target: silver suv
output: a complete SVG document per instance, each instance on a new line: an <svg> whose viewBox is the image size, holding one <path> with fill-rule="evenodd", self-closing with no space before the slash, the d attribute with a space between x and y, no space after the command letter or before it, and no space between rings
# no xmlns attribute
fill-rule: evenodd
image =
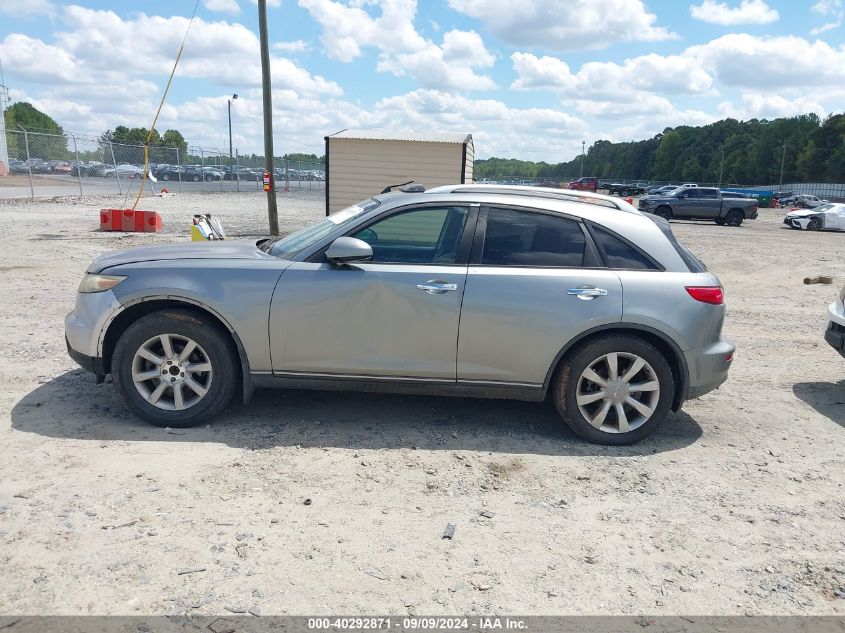
<svg viewBox="0 0 845 633"><path fill-rule="evenodd" d="M179 428L207 421L223 409L238 390L247 402L255 387L364 390L535 400L550 398L567 424L581 437L603 444L627 444L644 438L685 401L715 389L726 379L735 346L721 337L725 309L720 281L675 239L666 221L641 213L623 201L586 192L518 187L465 185L377 196L281 239L176 244L132 249L103 255L91 265L80 286L75 308L65 320L69 355L101 379L110 372L118 392L132 412L155 424Z"/></svg>

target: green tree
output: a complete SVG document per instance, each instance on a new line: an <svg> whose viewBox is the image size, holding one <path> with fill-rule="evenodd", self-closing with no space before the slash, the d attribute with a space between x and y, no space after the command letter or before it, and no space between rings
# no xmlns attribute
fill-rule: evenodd
<svg viewBox="0 0 845 633"><path fill-rule="evenodd" d="M25 130L32 133L29 137L30 153L31 157L39 157L47 160L68 158L68 150L67 139L63 129L56 121L27 102L17 102L7 107L4 113L4 122L7 130ZM9 155L21 158L26 158L25 142L22 134L7 134Z"/></svg>

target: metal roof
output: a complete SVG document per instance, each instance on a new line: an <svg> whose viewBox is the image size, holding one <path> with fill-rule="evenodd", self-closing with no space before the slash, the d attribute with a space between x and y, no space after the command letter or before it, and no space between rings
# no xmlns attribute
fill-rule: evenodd
<svg viewBox="0 0 845 633"><path fill-rule="evenodd" d="M451 143L462 144L471 142L472 134L452 133L427 133L400 131L374 130L355 130L347 129L327 136L327 139L383 140L392 141L418 142Z"/></svg>

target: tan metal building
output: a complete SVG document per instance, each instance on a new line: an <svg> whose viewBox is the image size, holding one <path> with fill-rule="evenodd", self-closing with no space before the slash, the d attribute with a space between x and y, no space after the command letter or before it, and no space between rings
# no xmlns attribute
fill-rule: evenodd
<svg viewBox="0 0 845 633"><path fill-rule="evenodd" d="M397 133L379 131L345 130L325 137L326 149L326 215L335 212L381 192L387 187L413 181L429 188L442 185L472 183L474 148L471 134L431 134Z"/></svg>

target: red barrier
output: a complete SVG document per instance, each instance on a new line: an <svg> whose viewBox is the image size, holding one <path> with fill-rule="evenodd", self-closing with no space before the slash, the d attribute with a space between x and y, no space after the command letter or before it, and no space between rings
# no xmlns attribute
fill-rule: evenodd
<svg viewBox="0 0 845 633"><path fill-rule="evenodd" d="M100 231L146 232L160 232L163 228L163 224L160 216L157 212L147 211L141 211L129 209L101 209L100 216Z"/></svg>

